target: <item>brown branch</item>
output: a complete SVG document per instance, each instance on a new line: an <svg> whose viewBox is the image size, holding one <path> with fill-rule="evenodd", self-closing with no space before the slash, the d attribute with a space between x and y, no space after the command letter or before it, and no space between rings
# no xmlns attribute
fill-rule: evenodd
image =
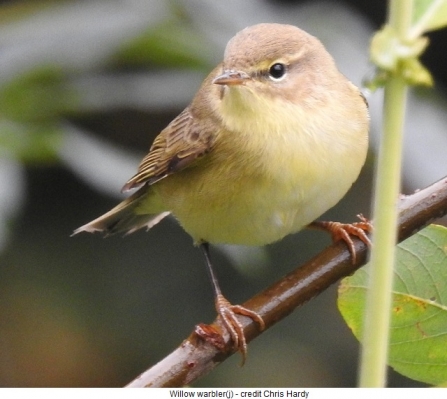
<svg viewBox="0 0 447 399"><path fill-rule="evenodd" d="M255 311L264 319L267 329L289 314L297 307L303 304L329 287L340 279L351 274L367 262L367 246L359 240L355 239L355 247L357 258L355 265L351 261L350 255L345 245L341 243L332 245L303 265L299 267L262 292L245 302L243 306ZM223 361L234 353L229 338L218 318L212 326L220 331L224 331L223 335L227 352L222 352L211 344L203 340L193 332L181 345L168 356L133 380L127 387L179 387L189 384L200 377L206 374ZM414 234L432 221L447 214L447 177L440 181L410 196L402 196L399 202L399 221L398 232L399 242ZM241 318L248 342L261 334L254 322L247 318Z"/></svg>

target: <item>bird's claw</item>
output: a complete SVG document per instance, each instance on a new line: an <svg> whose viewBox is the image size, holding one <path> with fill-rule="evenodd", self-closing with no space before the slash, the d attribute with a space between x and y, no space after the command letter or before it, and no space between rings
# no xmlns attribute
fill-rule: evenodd
<svg viewBox="0 0 447 399"><path fill-rule="evenodd" d="M353 263L356 263L356 253L352 236L354 236L358 238L370 248L372 244L371 241L367 234L372 232L373 226L371 222L361 214L357 215L360 220L359 222L349 223L344 223L328 221L321 221L315 222L311 225L330 231L333 242L337 242L341 240L345 242L351 254Z"/></svg>
<svg viewBox="0 0 447 399"><path fill-rule="evenodd" d="M265 329L265 323L261 316L255 312L240 305L233 305L222 295L217 295L215 304L217 312L221 318L232 339L234 348L242 353L242 366L245 362L247 354L247 343L243 327L236 315L242 315L250 318L258 324L261 331Z"/></svg>

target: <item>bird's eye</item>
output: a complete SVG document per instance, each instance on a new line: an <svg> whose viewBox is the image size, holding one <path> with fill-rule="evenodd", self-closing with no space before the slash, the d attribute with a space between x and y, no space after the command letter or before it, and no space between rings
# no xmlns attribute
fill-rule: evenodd
<svg viewBox="0 0 447 399"><path fill-rule="evenodd" d="M285 65L281 63L274 63L269 69L269 75L272 79L277 81L282 79L286 74L286 65Z"/></svg>

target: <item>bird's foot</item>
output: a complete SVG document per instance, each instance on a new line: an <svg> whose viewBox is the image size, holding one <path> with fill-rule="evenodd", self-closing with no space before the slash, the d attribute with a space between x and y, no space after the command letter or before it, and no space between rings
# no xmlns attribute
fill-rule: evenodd
<svg viewBox="0 0 447 399"><path fill-rule="evenodd" d="M351 254L353 263L356 263L356 254L353 240L352 239L352 235L358 238L369 247L371 247L371 241L367 234L372 232L373 226L371 222L361 214L357 215L361 222L356 222L348 224L338 222L324 221L318 221L314 222L309 226L326 230L330 232L333 240L335 242L342 240L346 243Z"/></svg>
<svg viewBox="0 0 447 399"><path fill-rule="evenodd" d="M265 329L265 324L261 316L255 312L240 305L233 305L222 295L217 295L215 303L216 309L232 339L234 348L241 352L242 358L242 366L245 362L247 353L247 344L246 339L242 325L236 316L236 314L242 315L250 318L258 324L261 331Z"/></svg>

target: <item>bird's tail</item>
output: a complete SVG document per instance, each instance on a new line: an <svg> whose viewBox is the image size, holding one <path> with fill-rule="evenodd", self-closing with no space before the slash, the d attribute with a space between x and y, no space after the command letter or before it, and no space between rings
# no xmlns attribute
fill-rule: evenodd
<svg viewBox="0 0 447 399"><path fill-rule="evenodd" d="M102 232L106 236L118 233L130 234L141 228L146 227L148 230L171 213L167 211L153 214L139 213L138 210L142 200L148 200L146 191L143 187L131 196L103 215L84 225L75 230L72 235L75 235L81 232L87 232L92 233L97 232Z"/></svg>

